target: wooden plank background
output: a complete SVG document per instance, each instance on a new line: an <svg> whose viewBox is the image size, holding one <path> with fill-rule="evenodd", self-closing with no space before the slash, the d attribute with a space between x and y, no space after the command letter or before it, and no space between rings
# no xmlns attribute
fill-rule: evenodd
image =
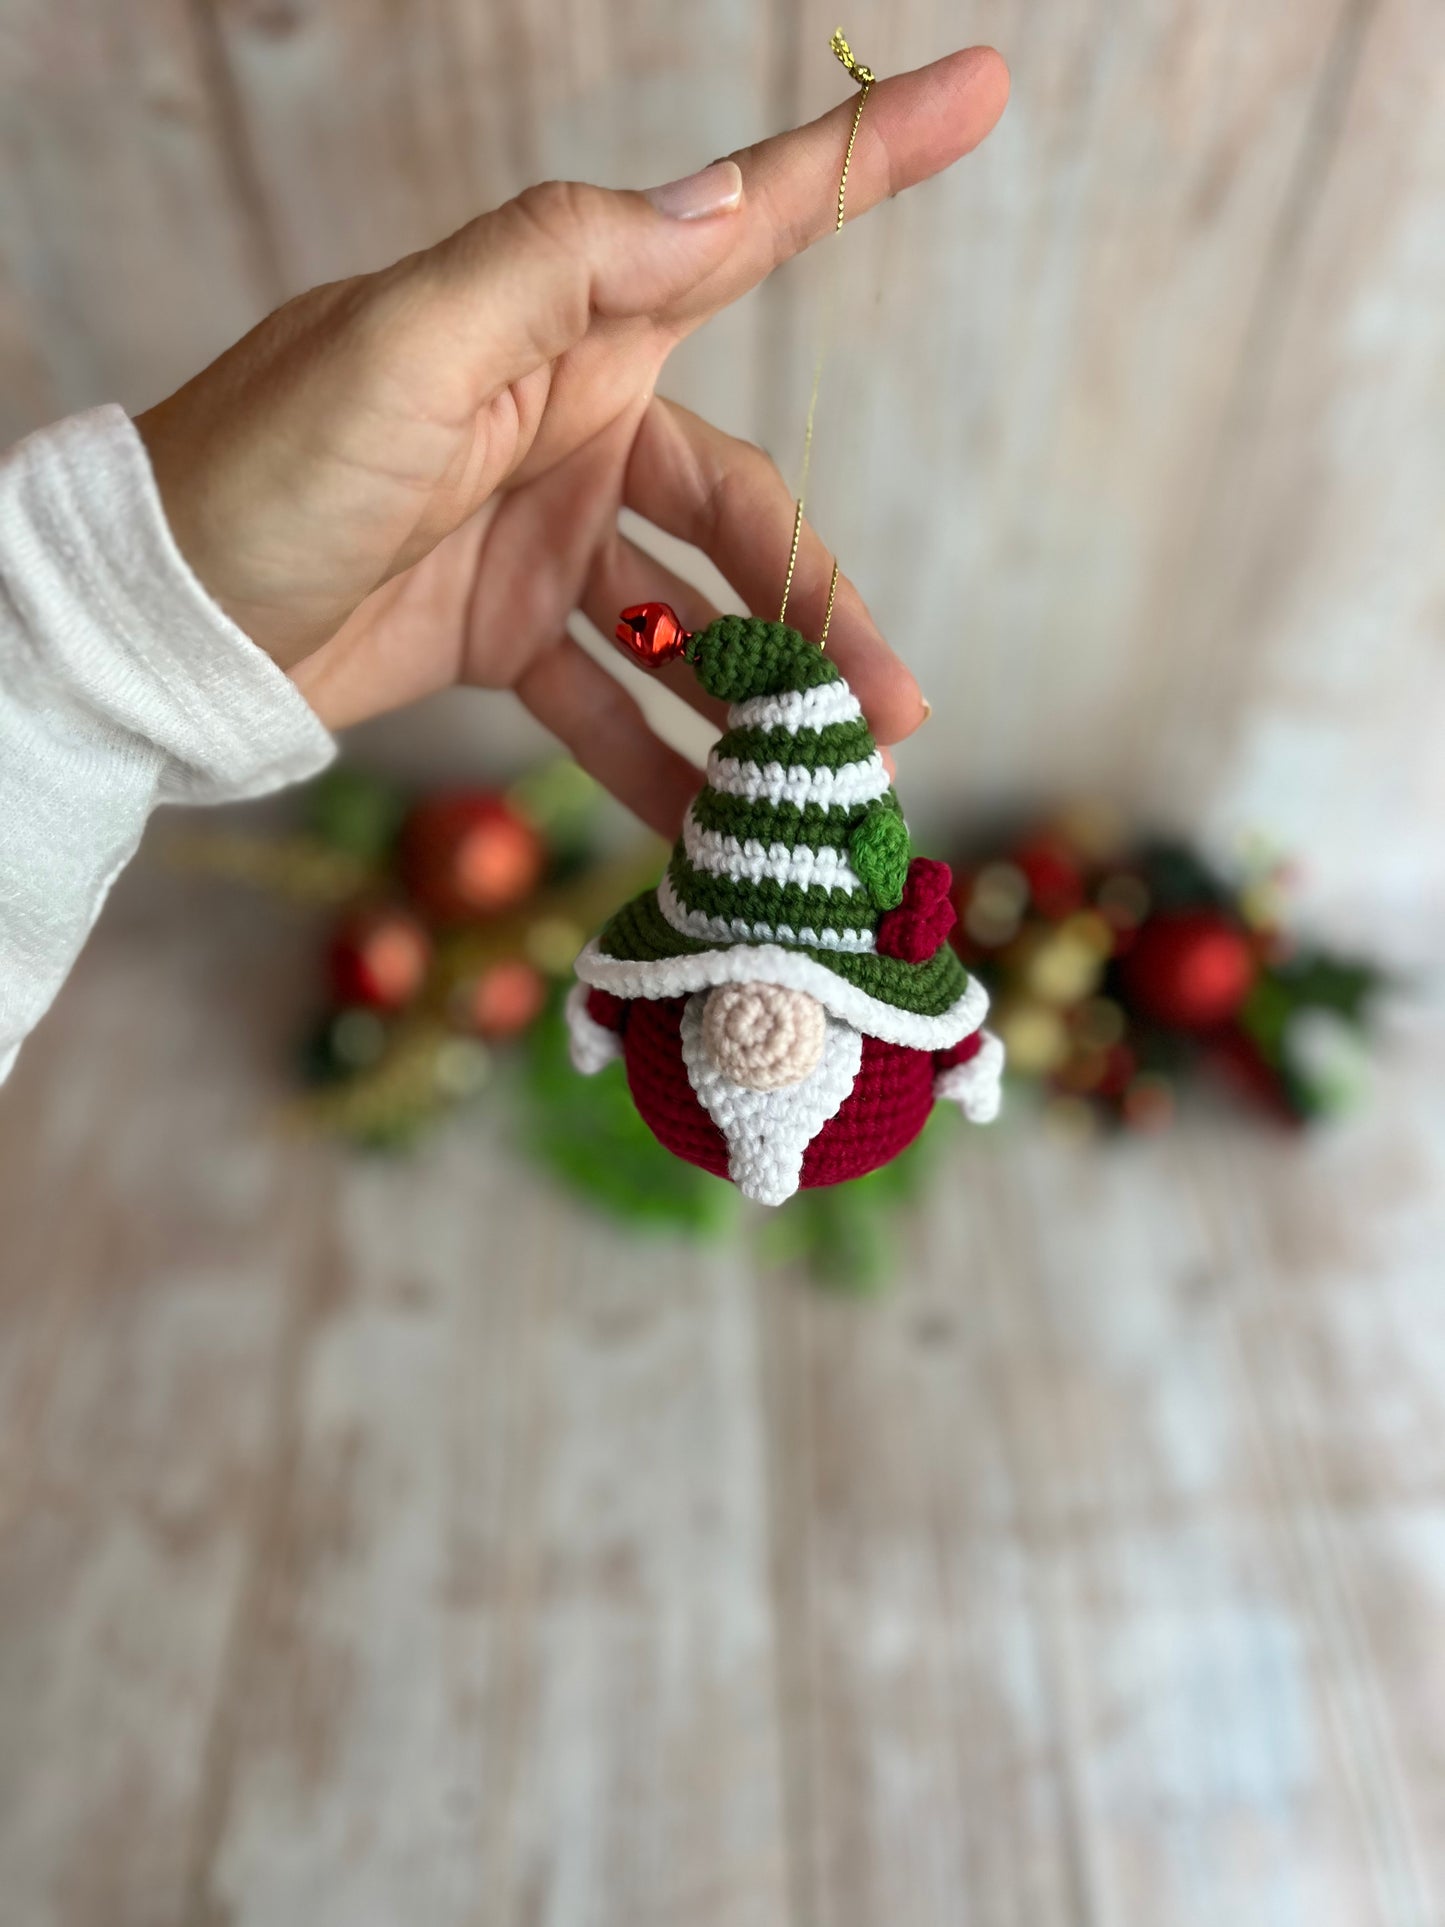
<svg viewBox="0 0 1445 1927"><path fill-rule="evenodd" d="M277 1128L287 1050L309 1007L315 934L231 891L143 866L130 876L0 1104L0 1917L36 1927L454 1927L954 1927L1435 1926L1445 1907L1445 1425L1445 1013L1410 1007L1392 1029L1370 1106L1307 1144L1195 1119L1166 1141L1077 1147L1016 1119L960 1145L955 1169L902 1231L897 1281L882 1299L850 1302L721 1250L629 1238L550 1196L509 1148L504 1107L458 1122L414 1161L348 1159Z"/></svg>
<svg viewBox="0 0 1445 1927"><path fill-rule="evenodd" d="M1306 854L1320 907L1347 917L1365 892L1403 922L1422 891L1440 895L1445 763L1434 751L1445 686L1445 370L1439 317L1445 309L1445 17L1434 0L973 0L860 0L848 30L880 70L895 70L972 39L998 43L1014 70L1013 102L997 134L965 166L862 223L837 249L845 315L824 390L815 514L930 691L940 720L909 752L910 794L949 812L1006 794L1109 789L1134 806L1230 837L1261 827ZM0 127L7 187L0 213L0 429L9 434L101 398L146 405L294 289L385 262L547 172L636 185L680 171L839 97L825 6L495 0L7 0L0 29ZM818 272L800 263L683 350L668 373L672 391L795 464L819 310ZM380 734L380 753L435 761L439 730L462 759L531 750L511 708L461 698Z"/></svg>
<svg viewBox="0 0 1445 1927"><path fill-rule="evenodd" d="M631 1243L541 1194L507 1150L505 1117L457 1126L414 1165L356 1164L277 1134L278 1067L308 998L309 935L229 894L140 869L0 1099L0 1922L36 1927L451 1927L1216 1927L1435 1927L1445 1916L1445 1304L1445 1035L1438 1010L1405 1009L1367 1112L1304 1146L1200 1121L1165 1142L1091 1151L1013 1127L976 1140L907 1235L896 1289L877 1304L839 1303L720 1251ZM885 72L975 39L1005 50L1015 93L1001 130L966 166L851 230L835 253L846 313L824 387L816 513L937 705L904 774L925 811L1084 789L1230 839L1258 826L1303 854L1308 911L1400 959L1434 964L1444 933L1445 690L1445 15L1433 0L857 0L849 36ZM0 29L0 433L109 397L143 407L296 287L385 261L548 172L643 186L836 99L822 6L506 0L3 0ZM794 462L821 292L818 262L799 264L678 355L670 390ZM367 736L371 755L491 768L534 747L505 705L458 698Z"/></svg>

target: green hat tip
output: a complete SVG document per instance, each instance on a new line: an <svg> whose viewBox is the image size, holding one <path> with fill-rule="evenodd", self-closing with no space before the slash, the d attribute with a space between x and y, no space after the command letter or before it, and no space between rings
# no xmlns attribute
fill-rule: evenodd
<svg viewBox="0 0 1445 1927"><path fill-rule="evenodd" d="M841 680L837 667L818 646L785 624L753 617L724 615L693 637L687 651L700 684L710 695L732 704L752 697L800 691Z"/></svg>

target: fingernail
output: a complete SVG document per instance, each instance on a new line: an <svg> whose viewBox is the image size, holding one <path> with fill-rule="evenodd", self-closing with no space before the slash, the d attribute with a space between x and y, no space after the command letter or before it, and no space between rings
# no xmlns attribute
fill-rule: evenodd
<svg viewBox="0 0 1445 1927"><path fill-rule="evenodd" d="M723 159L693 174L647 191L646 197L658 211L673 219L694 220L733 210L741 204L743 188L741 171L735 162Z"/></svg>
<svg viewBox="0 0 1445 1927"><path fill-rule="evenodd" d="M927 698L920 695L923 711L923 722L925 723L930 719L933 712L933 706Z"/></svg>

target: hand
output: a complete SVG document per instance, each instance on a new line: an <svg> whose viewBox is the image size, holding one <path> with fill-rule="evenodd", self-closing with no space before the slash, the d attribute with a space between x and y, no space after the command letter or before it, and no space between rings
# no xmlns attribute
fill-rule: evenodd
<svg viewBox="0 0 1445 1927"><path fill-rule="evenodd" d="M588 769L663 835L674 835L698 773L653 734L627 690L565 633L576 607L608 634L624 604L670 600L690 627L702 627L716 611L618 530L620 505L705 551L751 610L775 615L794 514L790 491L768 456L653 395L665 357L684 336L832 227L833 188L853 109L851 99L820 119L647 195L556 183L535 188L385 271L316 289L288 303L180 391L137 419L181 551L219 605L291 675L326 724L338 729L457 681L512 690ZM872 88L849 174L849 215L943 169L988 134L1007 101L1007 71L997 53L973 48ZM841 581L829 642L882 743L906 736L926 714L915 682L884 642L852 587ZM804 531L789 612L805 629L820 627L832 559L814 534ZM682 668L673 687L700 708L713 707Z"/></svg>

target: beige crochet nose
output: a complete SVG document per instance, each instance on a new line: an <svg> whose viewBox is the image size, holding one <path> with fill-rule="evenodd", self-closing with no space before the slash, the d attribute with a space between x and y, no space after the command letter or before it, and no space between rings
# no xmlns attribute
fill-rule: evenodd
<svg viewBox="0 0 1445 1927"><path fill-rule="evenodd" d="M798 1083L815 1069L822 1055L827 1028L824 1007L808 993L768 983L727 984L711 991L704 1007L702 1037L707 1054L720 1071L738 1085L763 1093Z"/></svg>

